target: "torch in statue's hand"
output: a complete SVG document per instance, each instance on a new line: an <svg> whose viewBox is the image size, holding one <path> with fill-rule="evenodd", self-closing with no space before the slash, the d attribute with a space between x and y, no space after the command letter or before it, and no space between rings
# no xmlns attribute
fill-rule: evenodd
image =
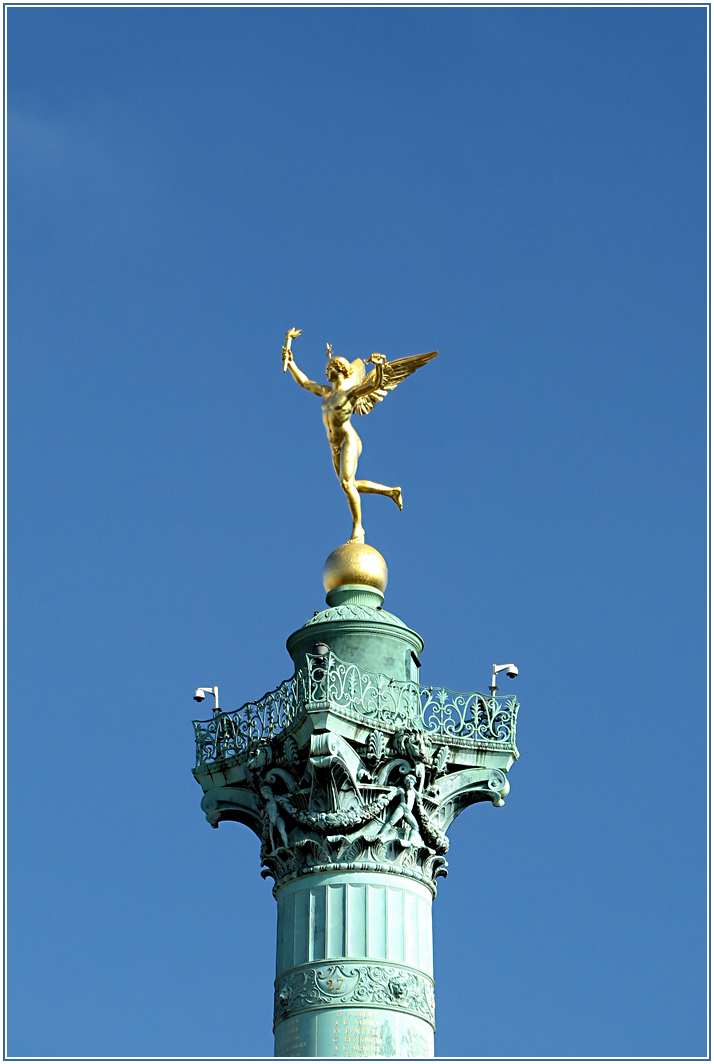
<svg viewBox="0 0 714 1064"><path fill-rule="evenodd" d="M302 330L292 327L287 333L285 343L282 349L283 372L286 372L289 362L292 361L292 356L291 345L292 339L300 335Z"/></svg>

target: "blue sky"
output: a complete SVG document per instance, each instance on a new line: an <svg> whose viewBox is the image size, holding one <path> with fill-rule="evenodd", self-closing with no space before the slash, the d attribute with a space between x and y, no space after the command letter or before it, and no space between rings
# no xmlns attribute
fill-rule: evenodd
<svg viewBox="0 0 714 1064"><path fill-rule="evenodd" d="M367 536L391 568L385 606L425 637L421 682L484 690L493 660L519 664L519 750L506 806L471 808L451 828L450 873L434 905L438 1055L698 1055L706 1052L706 8L12 8L8 11L8 579L9 665L8 742L8 1051L21 1055L270 1055L275 903L259 873L258 840L239 824L208 829L191 772L193 688L218 683L225 709L262 694L291 673L284 640L323 604L321 564L350 531L347 509L332 469L316 401L280 372L280 344L289 325L304 329L294 348L301 368L320 377L325 342L352 359L378 350L393 358L438 348L441 354L361 422L363 476L403 485L404 513L377 496L364 501Z"/></svg>

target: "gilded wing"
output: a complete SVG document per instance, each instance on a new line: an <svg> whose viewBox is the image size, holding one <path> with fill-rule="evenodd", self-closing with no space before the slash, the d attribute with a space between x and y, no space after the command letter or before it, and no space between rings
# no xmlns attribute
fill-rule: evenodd
<svg viewBox="0 0 714 1064"><path fill-rule="evenodd" d="M354 378L354 382L350 380L350 385L361 383L365 377L366 371L366 367L364 361L359 358L350 363L351 367L351 372L350 377Z"/></svg>
<svg viewBox="0 0 714 1064"><path fill-rule="evenodd" d="M355 412L363 415L369 413L375 406L377 402L381 402L386 396L388 391L393 390L404 380L422 366L437 356L438 352L434 351L424 354L420 354L389 362L384 365L384 369L382 386L359 397L355 405ZM370 378L376 382L376 373L374 369L365 379L365 383L369 384Z"/></svg>

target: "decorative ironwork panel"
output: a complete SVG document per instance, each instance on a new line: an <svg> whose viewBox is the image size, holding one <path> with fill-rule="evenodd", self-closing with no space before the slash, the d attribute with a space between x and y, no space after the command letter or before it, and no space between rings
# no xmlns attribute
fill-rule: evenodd
<svg viewBox="0 0 714 1064"><path fill-rule="evenodd" d="M342 708L391 728L416 727L439 737L501 743L510 747L515 746L515 728L518 706L516 698L500 701L493 695L487 696L479 692L463 693L391 679L385 676L365 673L356 664L342 661L331 653L323 659L307 654L308 687L312 701L324 701L336 708Z"/></svg>
<svg viewBox="0 0 714 1064"><path fill-rule="evenodd" d="M307 709L309 704L320 703L365 719L391 731L401 728L417 728L435 738L463 740L477 747L484 743L514 751L518 701L513 697L500 701L493 695L487 696L479 692L463 693L391 679L385 676L366 673L355 664L343 661L331 652L324 656L306 655L306 666L259 700L247 703L236 711L219 713L210 721L194 721L198 767L217 761L245 754L292 726Z"/></svg>
<svg viewBox="0 0 714 1064"><path fill-rule="evenodd" d="M302 670L256 701L248 702L236 711L219 713L210 721L194 721L197 755L197 767L217 761L244 754L258 747L260 743L288 729L305 709L309 698L305 685L306 674Z"/></svg>

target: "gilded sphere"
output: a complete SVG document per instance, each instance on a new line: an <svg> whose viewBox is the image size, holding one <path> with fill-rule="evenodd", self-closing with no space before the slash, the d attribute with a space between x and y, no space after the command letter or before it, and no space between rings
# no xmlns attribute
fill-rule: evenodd
<svg viewBox="0 0 714 1064"><path fill-rule="evenodd" d="M345 585L361 585L375 588L384 594L388 579L388 572L386 562L380 553L372 547L364 543L348 542L335 549L326 560L323 570L323 582L326 592Z"/></svg>

